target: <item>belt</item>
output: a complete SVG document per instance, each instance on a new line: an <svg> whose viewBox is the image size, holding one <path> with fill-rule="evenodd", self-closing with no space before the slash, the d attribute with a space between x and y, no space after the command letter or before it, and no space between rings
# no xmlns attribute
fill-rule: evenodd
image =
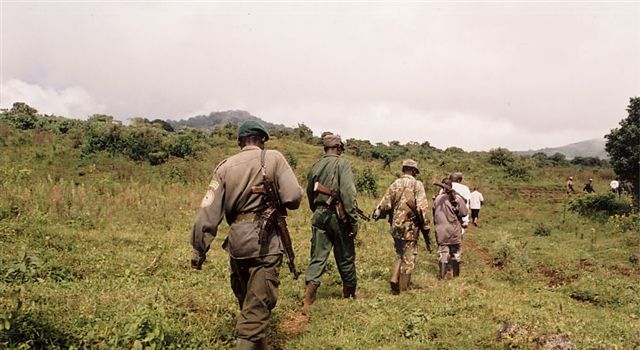
<svg viewBox="0 0 640 350"><path fill-rule="evenodd" d="M248 221L255 221L257 214L254 212L245 212L237 215L233 223Z"/></svg>

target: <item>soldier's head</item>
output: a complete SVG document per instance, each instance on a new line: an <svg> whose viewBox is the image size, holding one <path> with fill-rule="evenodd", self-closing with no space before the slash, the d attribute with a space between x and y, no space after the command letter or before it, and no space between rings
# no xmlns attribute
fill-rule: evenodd
<svg viewBox="0 0 640 350"><path fill-rule="evenodd" d="M452 182L456 182L461 183L463 179L463 173L461 172L455 172L450 175L450 179Z"/></svg>
<svg viewBox="0 0 640 350"><path fill-rule="evenodd" d="M330 154L335 154L340 155L344 150L344 144L341 139L340 135L332 134L326 134L323 138L323 145L325 153Z"/></svg>
<svg viewBox="0 0 640 350"><path fill-rule="evenodd" d="M249 120L241 124L238 130L238 144L240 147L244 147L248 145L253 145L261 147L264 147L264 143L269 140L269 135L266 129L260 122L253 120Z"/></svg>
<svg viewBox="0 0 640 350"><path fill-rule="evenodd" d="M414 176L418 174L420 172L416 161L412 159L407 159L402 162L402 170L404 174L408 174Z"/></svg>

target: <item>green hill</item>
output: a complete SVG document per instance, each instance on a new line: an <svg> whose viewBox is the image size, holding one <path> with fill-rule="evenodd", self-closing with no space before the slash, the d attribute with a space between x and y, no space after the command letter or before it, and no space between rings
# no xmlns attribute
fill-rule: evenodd
<svg viewBox="0 0 640 350"><path fill-rule="evenodd" d="M255 120L259 121L268 128L286 128L284 125L271 123L263 120L253 115L246 111L238 110L230 110L228 111L212 112L207 115L201 115L176 121L174 120L166 120L170 125L176 129L183 127L190 127L200 129L212 129L222 127L228 124L239 125L248 120Z"/></svg>
<svg viewBox="0 0 640 350"><path fill-rule="evenodd" d="M568 159L572 159L576 157L596 157L602 159L608 159L609 156L605 149L606 138L602 138L600 139L593 139L569 144L564 146L544 148L536 150L520 151L516 153L526 155L532 155L539 152L545 153L546 155L551 156L556 153L564 154Z"/></svg>
<svg viewBox="0 0 640 350"><path fill-rule="evenodd" d="M218 128L211 132L187 130L171 133L155 123L141 120L125 127L102 115L84 122L27 112L0 117L0 348L66 349L71 348L112 349L154 348L177 349L234 349L234 323L239 310L229 286L228 256L220 247L228 228L224 222L201 272L190 269L188 236L194 216L216 164L238 150L232 128ZM387 222L363 223L357 239L358 300L341 299L340 278L334 263L330 261L309 321L298 318L305 286L282 267L279 300L266 333L274 349L561 349L633 349L640 346L640 269L633 257L640 252L637 215L595 219L568 210L577 199L594 198L579 194L566 196L563 182L570 174L578 184L592 177L597 194L606 193L608 180L615 176L609 167L549 162L545 159L521 156L505 151L467 153L455 148L440 150L417 144L372 145L363 140L350 140L346 154L358 182L368 174L376 180L372 186L363 181L359 187L358 202L365 212L372 212L384 190L399 173L402 158L416 158L430 197L438 190L429 184L454 171L464 171L466 185L479 187L486 199L478 228L470 228L464 238L461 278L438 281L436 255L427 253L421 241L412 290L397 296L389 293L388 271L394 255ZM305 133L275 134L266 146L284 153L304 187L307 170L322 154L322 148ZM304 270L310 254L310 214L306 200L288 219L299 269Z"/></svg>

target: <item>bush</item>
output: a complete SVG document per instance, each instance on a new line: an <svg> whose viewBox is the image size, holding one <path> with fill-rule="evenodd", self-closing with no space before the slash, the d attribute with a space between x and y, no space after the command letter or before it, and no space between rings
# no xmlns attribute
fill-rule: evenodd
<svg viewBox="0 0 640 350"><path fill-rule="evenodd" d="M285 157L291 168L295 170L297 167L298 162L298 158L292 153L288 151L285 153Z"/></svg>
<svg viewBox="0 0 640 350"><path fill-rule="evenodd" d="M541 223L537 225L534 231L534 235L539 236L550 236L552 230L543 224Z"/></svg>
<svg viewBox="0 0 640 350"><path fill-rule="evenodd" d="M640 232L640 213L634 213L627 215L613 215L608 218L608 224L612 227L615 232Z"/></svg>
<svg viewBox="0 0 640 350"><path fill-rule="evenodd" d="M630 213L632 209L631 205L617 198L613 193L599 194L593 193L595 194L587 194L573 198L569 203L569 209L582 215L588 217L601 221L607 221L609 216L618 215L625 215Z"/></svg>
<svg viewBox="0 0 640 350"><path fill-rule="evenodd" d="M508 164L505 168L505 170L508 176L512 178L523 180L525 180L525 181L530 179L530 175L529 170L527 167L519 165L513 164Z"/></svg>
<svg viewBox="0 0 640 350"><path fill-rule="evenodd" d="M371 168L368 167L364 169L363 173L358 176L356 180L356 187L359 192L370 193L372 196L377 197L377 180Z"/></svg>
<svg viewBox="0 0 640 350"><path fill-rule="evenodd" d="M514 161L514 157L512 153L508 150L504 148L498 148L490 150L489 155L489 163L495 165L505 167L510 164Z"/></svg>

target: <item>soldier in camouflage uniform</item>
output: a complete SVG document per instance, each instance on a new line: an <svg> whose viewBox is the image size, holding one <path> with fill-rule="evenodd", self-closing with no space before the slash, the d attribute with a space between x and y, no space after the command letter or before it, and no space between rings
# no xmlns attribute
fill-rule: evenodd
<svg viewBox="0 0 640 350"><path fill-rule="evenodd" d="M356 191L353 175L349 162L340 156L344 150L344 145L339 135L328 134L323 137L323 143L325 155L311 167L307 177L307 194L313 215L311 220L312 232L310 259L305 278L306 285L303 314L308 314L316 298L316 292L321 282L321 277L325 270L329 254L333 248L336 264L343 283L343 298L355 298L357 280L356 275L354 238L358 230L358 225L356 209ZM346 223L341 223L338 218L335 205L327 205L328 196L313 190L316 182L328 187L337 192L342 200L346 217Z"/></svg>
<svg viewBox="0 0 640 350"><path fill-rule="evenodd" d="M263 179L261 164L263 160L267 177L273 180L277 187L280 201L287 209L297 209L301 203L302 191L292 170L282 154L274 150L264 150L264 144L269 138L267 131L261 124L255 121L247 121L240 126L238 132L238 143L241 148L241 152L223 161L216 167L206 194L202 201L194 223L191 235L192 250L191 266L200 271L223 215L231 228L223 246L230 256L231 287L238 301L241 312L236 323L237 341L237 349L267 349L267 342L265 332L270 315L277 302L279 279L279 272L283 257L283 247L279 235L274 231L268 234L267 242L261 246L258 242L258 230L257 216L266 208L260 194L253 193L252 186L262 185Z"/></svg>
<svg viewBox="0 0 640 350"><path fill-rule="evenodd" d="M415 268L417 253L417 243L421 229L419 226L422 222L422 232L428 232L430 228L427 216L428 203L423 183L414 177L420 172L416 161L409 159L402 162L403 176L395 180L387 190L384 196L373 213L373 218L377 220L388 216L396 254L396 258L391 268L390 284L392 293L397 294L408 289L412 272ZM418 220L418 215L422 217Z"/></svg>
<svg viewBox="0 0 640 350"><path fill-rule="evenodd" d="M466 201L461 195L451 188L452 183L450 179L443 179L443 184L448 190L440 193L434 201L434 222L438 246L439 264L440 265L439 278L443 279L447 272L449 264L451 265L454 277L458 276L460 272L461 248L463 233L462 220L468 213Z"/></svg>

